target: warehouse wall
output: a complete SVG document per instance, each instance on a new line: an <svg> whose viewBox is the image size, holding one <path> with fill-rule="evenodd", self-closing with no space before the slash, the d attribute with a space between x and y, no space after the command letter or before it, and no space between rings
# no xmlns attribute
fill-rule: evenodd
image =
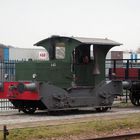
<svg viewBox="0 0 140 140"><path fill-rule="evenodd" d="M4 60L9 60L9 48L4 48L3 50Z"/></svg>
<svg viewBox="0 0 140 140"><path fill-rule="evenodd" d="M0 48L0 60L3 60L4 59L3 48Z"/></svg>
<svg viewBox="0 0 140 140"><path fill-rule="evenodd" d="M9 60L9 48L0 48L0 60L3 60L1 61L5 60Z"/></svg>
<svg viewBox="0 0 140 140"><path fill-rule="evenodd" d="M30 48L9 48L9 60L26 60L30 59L35 60L48 60L49 56L48 58L48 53L45 49L41 48L40 49Z"/></svg>

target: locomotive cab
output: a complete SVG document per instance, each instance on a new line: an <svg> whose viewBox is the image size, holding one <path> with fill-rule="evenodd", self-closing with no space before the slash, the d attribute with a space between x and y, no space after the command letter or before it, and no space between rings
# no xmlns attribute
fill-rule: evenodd
<svg viewBox="0 0 140 140"><path fill-rule="evenodd" d="M51 66L50 69L53 69L58 74L54 77L48 77L52 75L47 75L49 72L48 68L46 71L48 72L43 73L43 76L41 76L43 70L44 69L40 70L41 73L37 72L38 77L39 79L37 80L43 80L47 79L47 80L52 82L60 86L63 88L69 88L74 84L78 86L95 86L105 79L105 58L107 53L113 46L120 45L119 43L106 39L89 38L69 37L53 36L50 38L48 38L39 42L34 45L38 46L42 46L48 51L49 55L49 62ZM41 77L45 78L45 79L41 79ZM54 79L56 80L53 82L53 78Z"/></svg>

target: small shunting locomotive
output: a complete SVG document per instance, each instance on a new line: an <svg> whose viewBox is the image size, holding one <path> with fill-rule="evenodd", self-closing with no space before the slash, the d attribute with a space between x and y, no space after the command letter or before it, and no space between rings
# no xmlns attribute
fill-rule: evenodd
<svg viewBox="0 0 140 140"><path fill-rule="evenodd" d="M121 44L117 42L108 39L75 37L56 36L52 36L48 38L40 41L35 44L35 46L42 46L48 51L49 57L49 61L31 61L33 60L19 62L15 64L16 72L15 70L16 77L16 81L6 81L0 83L0 98L4 98L8 99L14 106L14 107L19 109L26 113L30 114L35 112L37 110L45 110L52 111L59 110L76 109L82 107L92 107L99 111L106 111L112 106L115 96L122 94L122 84L121 80L113 80L105 81L105 59L106 55L111 48L115 46L120 46Z"/></svg>

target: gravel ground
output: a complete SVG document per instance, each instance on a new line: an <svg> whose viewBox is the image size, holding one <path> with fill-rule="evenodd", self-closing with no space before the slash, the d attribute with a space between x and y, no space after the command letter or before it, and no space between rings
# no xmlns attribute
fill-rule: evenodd
<svg viewBox="0 0 140 140"><path fill-rule="evenodd" d="M33 127L37 126L52 125L66 124L69 123L84 122L93 119L113 119L122 118L128 116L129 114L140 113L140 108L132 107L128 108L111 108L113 109L104 113L98 113L94 111L88 110L83 110L72 112L66 112L60 115L60 113L58 113L54 115L48 115L47 112L36 112L36 113L32 115L28 115L17 111L14 111L0 112L0 129L4 128L1 126L6 125L9 129L16 128Z"/></svg>

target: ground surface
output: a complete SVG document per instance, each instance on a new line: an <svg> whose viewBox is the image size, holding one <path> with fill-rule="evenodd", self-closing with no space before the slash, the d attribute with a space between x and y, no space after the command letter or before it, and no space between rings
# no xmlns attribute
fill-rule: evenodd
<svg viewBox="0 0 140 140"><path fill-rule="evenodd" d="M1 131L3 129L3 125L7 125L7 127L8 129L19 128L43 126L57 125L74 123L83 122L87 122L93 120L114 120L126 118L130 115L133 114L140 114L140 107L137 107L131 106L129 107L114 107L110 110L104 113L97 113L96 111L90 110L83 110L77 111L71 112L73 111L63 112L58 113L49 115L48 116L47 112L36 112L35 114L31 115L27 115L21 112L20 113L16 110L17 111L12 111L0 112L0 127ZM51 138L43 139L38 139L41 140L75 140L91 138L95 137L100 137L112 135L127 134L136 132L140 132L140 129L130 129L128 128L120 131L119 129L111 132L96 134L96 132L90 133L85 133L75 136L71 135L68 137ZM39 140L37 139L31 139L34 140Z"/></svg>
<svg viewBox="0 0 140 140"><path fill-rule="evenodd" d="M55 125L72 123L81 122L85 122L92 119L113 119L124 118L128 116L129 114L140 113L140 109L139 107L135 108L137 107L118 108L115 107L110 110L104 113L98 113L94 111L90 110L86 110L76 111L73 112L69 111L64 113L64 112L57 113L52 115L48 115L47 112L36 112L36 113L32 115L28 115L21 112L20 113L17 111L0 112L0 128L1 130L3 125L7 125L9 129L14 128L18 128L31 127L47 125Z"/></svg>

